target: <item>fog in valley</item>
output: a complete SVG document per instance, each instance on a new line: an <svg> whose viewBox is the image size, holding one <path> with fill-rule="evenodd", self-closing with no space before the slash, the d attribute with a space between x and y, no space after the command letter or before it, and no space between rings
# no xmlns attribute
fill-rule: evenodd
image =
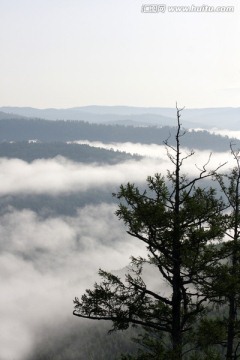
<svg viewBox="0 0 240 360"><path fill-rule="evenodd" d="M63 328L67 330L76 319L72 315L73 306L72 299L81 293L94 282L99 267L109 270L120 269L128 263L130 254L134 253L143 254L143 248L132 239L127 238L121 224L114 215L115 207L103 204L97 207L86 207L80 210L76 217L64 217L41 219L33 212L28 210L18 211L11 210L0 218L1 258L0 262L1 284L1 327L0 359L26 359L42 331Z"/></svg>
<svg viewBox="0 0 240 360"><path fill-rule="evenodd" d="M17 209L13 206L6 206L0 217L0 244L1 248L0 271L0 309L1 315L0 334L0 360L14 360L33 359L36 347L44 344L49 335L62 336L73 326L87 327L89 323L72 316L74 296L79 296L97 280L97 273L99 268L112 271L119 271L128 265L130 256L145 255L145 249L143 244L126 234L125 226L115 217L116 203L105 203L104 201L98 204L89 204L79 208L74 216L58 214L42 216L30 208ZM164 146L123 143L106 144L87 142L92 146L107 148L145 155L141 160L124 162L113 165L75 163L60 156L52 159L41 159L28 163L19 159L0 158L0 197L45 195L53 202L63 195L67 196L73 194L80 195L89 190L96 193L117 191L121 183L133 182L142 186L147 176L159 172L166 174L166 170L171 168L171 164L166 155L166 150ZM209 160L209 151L198 151L194 156L186 160L184 171L192 176ZM230 161L224 168L232 167L230 152L213 154L207 169L215 168L226 161ZM79 336L78 342L84 344L84 338ZM161 284L161 290L165 291L165 285ZM186 155L188 150L182 152L182 156Z"/></svg>

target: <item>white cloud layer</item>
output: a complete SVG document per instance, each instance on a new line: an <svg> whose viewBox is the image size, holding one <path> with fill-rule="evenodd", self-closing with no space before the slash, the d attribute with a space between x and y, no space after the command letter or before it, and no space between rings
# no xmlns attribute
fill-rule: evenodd
<svg viewBox="0 0 240 360"><path fill-rule="evenodd" d="M67 217L42 219L33 212L28 210L10 212L0 218L0 319L0 360L24 360L32 350L34 345L38 340L39 335L45 328L70 326L74 320L72 314L73 307L72 300L75 296L81 296L85 289L92 286L97 277L97 272L100 267L107 270L120 269L128 264L130 255L135 254L144 255L145 250L137 241L126 234L125 230L114 214L115 209L113 205L103 204L97 207L89 206L79 210L77 217Z"/></svg>
<svg viewBox="0 0 240 360"><path fill-rule="evenodd" d="M122 183L133 182L144 182L148 175L153 175L157 172L166 174L167 169L172 170L173 166L166 154L166 150L164 146L152 145L145 145L128 143L118 144L88 143L91 145L106 148L111 147L120 150L133 153L137 153L146 156L140 161L133 160L113 165L88 164L76 163L59 156L53 159L49 159L45 160L41 159L28 163L19 159L12 159L0 158L0 195L17 194L44 194L55 195L63 193L79 192L83 192L92 188L99 188L114 185L118 186ZM183 171L191 176L195 175L199 172L197 168L202 168L209 158L209 151L196 151L195 155L184 162ZM234 162L230 152L213 154L207 169L213 169L226 162L228 162L224 169L234 166ZM182 149L182 157L188 155L188 150Z"/></svg>
<svg viewBox="0 0 240 360"><path fill-rule="evenodd" d="M0 191L0 195L24 193L42 194L43 193L54 195L61 193L76 192L82 192L95 187L106 187L112 184L119 184L123 182L138 180L143 181L147 175L157 170L157 163L144 161L141 163L135 161L131 161L115 165L101 165L97 164L93 165L75 163L58 156L57 158L45 160L37 160L29 164L27 162L17 159L0 159L0 180L1 184Z"/></svg>

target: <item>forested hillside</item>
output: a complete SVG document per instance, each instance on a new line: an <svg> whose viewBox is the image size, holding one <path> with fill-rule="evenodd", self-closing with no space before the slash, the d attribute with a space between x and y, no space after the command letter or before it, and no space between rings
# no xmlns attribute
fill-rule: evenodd
<svg viewBox="0 0 240 360"><path fill-rule="evenodd" d="M112 359L120 360L122 353L135 353L137 348L136 344L130 339L136 335L136 331L132 327L126 332L107 334L109 328L109 324L96 322L92 324L85 322L79 325L78 322L71 327L66 329L66 330L59 333L53 333L46 338L43 339L43 341L38 343L33 352L34 354L27 358L26 360L88 360L114 360Z"/></svg>
<svg viewBox="0 0 240 360"><path fill-rule="evenodd" d="M22 141L17 142L4 142L0 143L0 157L17 158L30 162L37 159L44 159L53 158L60 155L64 157L73 161L85 163L92 163L96 162L100 163L113 164L132 159L140 159L140 156L135 155L135 156L122 152L118 151L114 151L92 147L88 145L74 144L69 144L62 142L43 142L45 143Z"/></svg>
<svg viewBox="0 0 240 360"><path fill-rule="evenodd" d="M62 142L78 140L83 140L109 142L127 142L151 144L162 144L165 140L169 138L169 144L174 144L174 139L176 128L164 126L160 128L156 127L135 127L129 126L92 124L81 121L52 121L36 119L8 119L6 120L0 120L0 141L25 141L31 139L37 139L43 142L53 142L58 141ZM224 151L229 149L229 138L211 134L206 131L196 132L192 131L186 133L182 141L182 145L191 148L202 149L210 149L216 151ZM240 143L237 139L235 142L240 145Z"/></svg>

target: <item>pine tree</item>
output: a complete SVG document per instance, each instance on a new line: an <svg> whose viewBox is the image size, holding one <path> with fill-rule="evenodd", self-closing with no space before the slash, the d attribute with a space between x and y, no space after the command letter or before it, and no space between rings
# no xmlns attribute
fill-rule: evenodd
<svg viewBox="0 0 240 360"><path fill-rule="evenodd" d="M103 281L95 284L93 290L88 289L81 299L75 298L74 303L75 307L74 315L85 318L101 320L110 320L113 324L112 330L124 330L131 324L141 327L146 330L145 337L145 345L146 354L153 349L155 353L155 359L181 360L190 353L191 332L207 308L208 295L201 291L201 283L206 273L206 269L214 267L218 261L218 257L214 255L212 240L221 239L223 234L222 218L223 202L216 197L215 191L211 186L207 189L200 186L204 179L212 176L213 172L206 170L210 158L200 170L198 176L194 178L188 178L182 171L183 163L195 153L193 151L183 156L180 141L185 132L181 129L180 119L182 109L177 109L177 125L175 139L177 143L174 147L165 142L167 152L170 163L174 168L173 172L168 171L166 178L159 174L148 176L146 190L142 191L133 184L122 185L119 191L115 196L121 201L116 214L126 225L128 234L145 243L148 254L145 258L132 256L129 270L124 281L118 276L102 270L98 271ZM163 279L169 288L167 293L161 287L154 289L144 281L144 270L147 264L157 270L160 285Z"/></svg>

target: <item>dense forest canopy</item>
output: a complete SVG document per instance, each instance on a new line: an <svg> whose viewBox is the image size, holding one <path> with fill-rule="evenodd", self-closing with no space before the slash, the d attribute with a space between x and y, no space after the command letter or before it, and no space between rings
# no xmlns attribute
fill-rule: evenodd
<svg viewBox="0 0 240 360"><path fill-rule="evenodd" d="M142 157L136 155L134 156L123 152L117 151L113 151L100 148L95 148L88 145L80 144L68 144L64 142L37 142L20 141L16 142L0 142L0 157L15 158L21 159L30 162L37 159L44 159L53 158L59 155L76 162L89 163L96 163L115 164L124 161L135 159L136 161Z"/></svg>
<svg viewBox="0 0 240 360"><path fill-rule="evenodd" d="M140 127L113 125L92 124L82 121L50 121L38 119L8 119L6 120L0 120L0 141L24 141L32 139L37 139L43 142L62 142L78 140L100 141L105 142L128 142L148 144L163 144L163 141L169 138L169 144L173 145L176 128L167 126L161 127ZM216 151L227 151L229 148L229 138L211 134L206 131L193 131L187 132L183 140L182 145L189 148L195 148L200 150L209 149ZM236 145L240 144L236 139Z"/></svg>

